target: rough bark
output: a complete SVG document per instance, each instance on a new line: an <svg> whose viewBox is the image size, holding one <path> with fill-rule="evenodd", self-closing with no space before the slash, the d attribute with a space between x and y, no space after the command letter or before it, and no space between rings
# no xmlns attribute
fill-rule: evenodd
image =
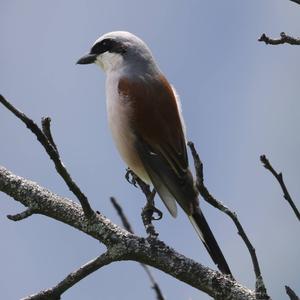
<svg viewBox="0 0 300 300"><path fill-rule="evenodd" d="M41 214L67 224L93 237L106 245L110 254L111 261L122 260L132 260L152 266L206 293L216 299L255 299L255 292L246 288L237 282L218 272L204 266L178 253L161 241L157 239L146 239L132 234L113 223L107 218L98 213L92 218L87 219L80 205L68 199L59 196L33 182L18 176L9 171L5 167L0 167L0 190L24 205L36 214Z"/></svg>

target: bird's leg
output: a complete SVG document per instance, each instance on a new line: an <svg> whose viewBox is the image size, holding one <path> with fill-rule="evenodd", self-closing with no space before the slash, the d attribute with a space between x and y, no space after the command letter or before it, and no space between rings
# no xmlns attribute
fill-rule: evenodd
<svg viewBox="0 0 300 300"><path fill-rule="evenodd" d="M162 218L162 212L155 207L154 203L154 199L156 192L154 188L151 192L149 187L148 185L149 193L145 194L147 201L147 202L141 213L142 220L149 238L157 238L158 234L155 230L155 228L153 224L152 223L153 220L158 220ZM153 217L154 213L155 213L159 214L157 218Z"/></svg>
<svg viewBox="0 0 300 300"><path fill-rule="evenodd" d="M163 214L160 210L155 207L154 199L156 192L154 188L151 192L151 190L149 185L147 184L136 175L133 171L128 168L126 171L125 178L128 182L136 187L139 187L142 191L146 198L147 202L141 213L143 223L145 227L146 231L150 238L155 238L159 235L158 234L155 230L154 226L152 223L153 220L159 220L162 218ZM155 217L154 214L158 214Z"/></svg>
<svg viewBox="0 0 300 300"><path fill-rule="evenodd" d="M154 198L156 194L156 190L154 189L146 196L147 200L147 203L143 209L143 211L150 211L149 214L151 214L151 220L158 220L162 219L163 215L163 213L157 208L155 206ZM153 216L156 212L157 216L158 217Z"/></svg>
<svg viewBox="0 0 300 300"><path fill-rule="evenodd" d="M147 202L144 208L143 209L141 214L144 225L149 238L155 238L159 235L158 234L155 230L154 226L152 223L154 210L153 209L154 205L150 202L153 202L153 198L151 201L147 196Z"/></svg>

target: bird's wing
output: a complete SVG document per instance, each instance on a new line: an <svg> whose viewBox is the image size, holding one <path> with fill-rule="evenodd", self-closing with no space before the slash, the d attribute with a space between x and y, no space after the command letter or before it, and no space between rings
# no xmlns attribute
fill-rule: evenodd
<svg viewBox="0 0 300 300"><path fill-rule="evenodd" d="M158 78L149 80L150 79L141 78L135 81L124 77L120 79L118 87L119 93L126 97L132 106L131 127L137 137L136 144L136 148L147 172L155 188L167 207L171 214L175 217L177 213L175 199L188 214L192 209L192 203L195 197L192 177L188 168L188 162L185 137L176 98L171 86L161 74Z"/></svg>

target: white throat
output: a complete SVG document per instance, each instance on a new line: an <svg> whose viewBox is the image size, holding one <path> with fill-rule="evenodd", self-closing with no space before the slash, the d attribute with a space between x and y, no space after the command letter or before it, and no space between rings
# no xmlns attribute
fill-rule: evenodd
<svg viewBox="0 0 300 300"><path fill-rule="evenodd" d="M114 70L119 69L122 67L124 60L121 54L108 52L106 52L97 56L95 63L101 67L105 72L109 72Z"/></svg>

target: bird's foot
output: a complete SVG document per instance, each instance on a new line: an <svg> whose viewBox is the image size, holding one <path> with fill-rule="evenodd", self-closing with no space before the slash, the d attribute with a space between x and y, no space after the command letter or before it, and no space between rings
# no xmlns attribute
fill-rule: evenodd
<svg viewBox="0 0 300 300"><path fill-rule="evenodd" d="M126 171L125 178L127 182L131 184L135 187L137 188L138 187L137 184L137 177L135 173L129 168L127 168Z"/></svg>
<svg viewBox="0 0 300 300"><path fill-rule="evenodd" d="M153 204L149 201L147 201L147 203L145 207L143 209L141 214L144 225L149 238L157 238L159 234L157 233L153 224L152 225L152 221L156 220L160 220L162 218L163 214L161 211L154 206L154 201ZM154 216L154 214L157 214L157 217Z"/></svg>

